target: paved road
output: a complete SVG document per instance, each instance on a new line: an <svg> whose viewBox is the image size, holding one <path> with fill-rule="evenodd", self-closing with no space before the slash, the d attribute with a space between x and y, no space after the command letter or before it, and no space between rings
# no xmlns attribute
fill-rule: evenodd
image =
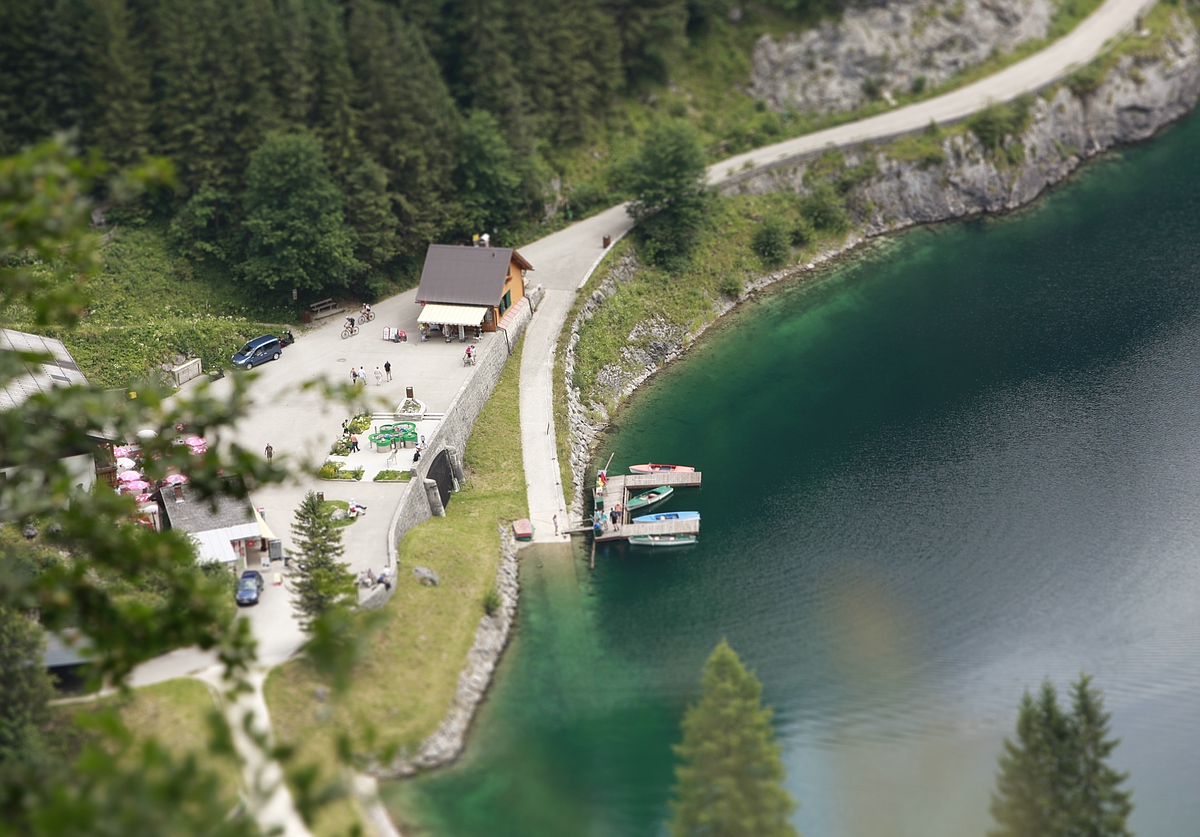
<svg viewBox="0 0 1200 837"><path fill-rule="evenodd" d="M1152 6L1155 0L1109 0L1067 35L1043 50L991 76L943 95L871 117L747 152L710 166L708 170L708 183L716 185L743 170L748 163L759 164L782 161L829 147L842 147L870 140L878 140L923 129L932 121L942 124L959 120L995 102L1009 101L1024 93L1038 90L1063 78L1095 57L1109 41L1122 33L1131 31L1139 14Z"/></svg>
<svg viewBox="0 0 1200 837"><path fill-rule="evenodd" d="M530 515L536 526L535 541L555 541L553 527L547 525L554 514L565 521L565 502L558 469L553 421L553 351L575 293L594 267L599 243L604 235L621 236L633 225L620 205L519 249L536 267L536 280L548 288L547 296L529 328L521 372L521 413L523 450ZM718 185L745 172L748 163L761 165L790 159L829 147L844 147L923 129L932 120L942 123L960 119L996 101L1006 101L1059 80L1097 55L1117 35L1131 30L1139 13L1150 6L1154 0L1108 0L1069 34L1044 50L992 76L955 91L873 117L768 146L716 163L708 168L708 183Z"/></svg>

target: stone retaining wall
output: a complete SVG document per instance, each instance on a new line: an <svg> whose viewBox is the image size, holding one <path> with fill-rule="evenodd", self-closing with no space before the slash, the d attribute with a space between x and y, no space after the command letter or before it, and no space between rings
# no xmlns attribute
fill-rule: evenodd
<svg viewBox="0 0 1200 837"><path fill-rule="evenodd" d="M392 589L376 587L359 602L362 609L379 609L390 599L399 582L398 544L407 531L434 516L424 485L429 465L443 449L454 448L461 457L477 417L493 392L510 354L510 345L514 347L531 320L534 308L542 295L540 286L511 308L499 325L506 331L480 351L474 372L468 376L438 425L427 437L427 451L414 470L412 480L406 485L389 526L387 568L393 579ZM424 741L415 757L398 759L387 765L370 762L366 771L379 778L394 778L452 762L462 750L471 719L489 684L491 676L505 646L518 601L517 546L508 531L501 529L502 560L496 577L501 606L497 613L480 621L451 706L440 727Z"/></svg>

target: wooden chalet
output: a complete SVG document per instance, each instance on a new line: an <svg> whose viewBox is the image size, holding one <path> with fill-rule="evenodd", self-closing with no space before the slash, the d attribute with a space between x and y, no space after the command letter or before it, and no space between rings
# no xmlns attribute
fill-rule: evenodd
<svg viewBox="0 0 1200 837"><path fill-rule="evenodd" d="M484 331L495 331L505 313L525 296L525 274L534 268L515 249L431 244L428 249L416 298L424 308L417 321L424 325L479 327Z"/></svg>

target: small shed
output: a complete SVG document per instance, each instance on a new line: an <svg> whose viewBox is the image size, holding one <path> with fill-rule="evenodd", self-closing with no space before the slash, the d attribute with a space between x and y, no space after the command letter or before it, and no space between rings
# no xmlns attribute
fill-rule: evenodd
<svg viewBox="0 0 1200 837"><path fill-rule="evenodd" d="M485 331L494 331L504 314L525 295L525 274L534 268L515 249L431 244L428 249L416 298L424 308L419 318L421 324L475 327L479 326Z"/></svg>
<svg viewBox="0 0 1200 837"><path fill-rule="evenodd" d="M177 530L188 533L196 546L198 563L217 562L240 568L261 566L263 559L262 546L268 537L249 499L221 495L211 500L195 496L190 496L185 485L162 487L157 496L164 528Z"/></svg>

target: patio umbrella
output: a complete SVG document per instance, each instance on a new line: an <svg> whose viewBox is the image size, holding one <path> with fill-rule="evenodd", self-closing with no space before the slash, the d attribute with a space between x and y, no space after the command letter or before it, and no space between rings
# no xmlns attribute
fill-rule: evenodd
<svg viewBox="0 0 1200 837"><path fill-rule="evenodd" d="M193 447L202 446L206 445L206 438L195 435L191 435L184 441L188 446Z"/></svg>
<svg viewBox="0 0 1200 837"><path fill-rule="evenodd" d="M118 480L128 483L134 481L138 481L142 479L142 474L135 470L128 470L118 474Z"/></svg>
<svg viewBox="0 0 1200 837"><path fill-rule="evenodd" d="M134 469L136 466L136 462L127 456L116 459L116 467L122 471L126 471Z"/></svg>
<svg viewBox="0 0 1200 837"><path fill-rule="evenodd" d="M134 492L132 491L143 492L151 485L148 482L139 479L139 480L125 482L124 487L127 491Z"/></svg>
<svg viewBox="0 0 1200 837"><path fill-rule="evenodd" d="M184 484L188 482L189 478L183 474L174 473L167 476L165 480L166 484L169 485Z"/></svg>
<svg viewBox="0 0 1200 837"><path fill-rule="evenodd" d="M207 452L207 447L204 445L200 445L191 447L191 453L195 455L199 455L203 454Z"/></svg>
<svg viewBox="0 0 1200 837"><path fill-rule="evenodd" d="M124 446L115 446L113 449L113 455L118 458L129 457L131 453L130 447Z"/></svg>
<svg viewBox="0 0 1200 837"><path fill-rule="evenodd" d="M142 493L135 496L135 501L139 503L145 503L151 501L154 496L150 493Z"/></svg>

